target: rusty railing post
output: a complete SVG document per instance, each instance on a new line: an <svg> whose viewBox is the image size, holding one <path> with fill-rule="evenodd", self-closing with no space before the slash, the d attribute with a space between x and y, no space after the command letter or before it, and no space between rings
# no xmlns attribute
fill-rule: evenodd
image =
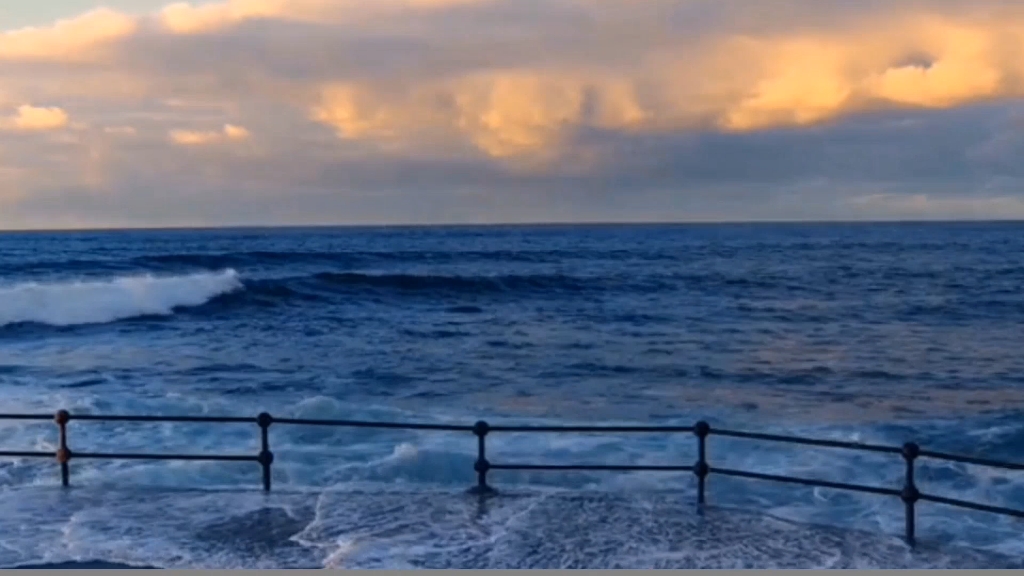
<svg viewBox="0 0 1024 576"><path fill-rule="evenodd" d="M477 436L478 442L478 452L477 459L474 464L474 469L477 474L477 485L470 490L473 493L482 495L494 493L496 491L487 484L487 474L491 467L489 462L486 457L486 437L490 430L488 423L484 421L477 421L473 428L473 433Z"/></svg>
<svg viewBox="0 0 1024 576"><path fill-rule="evenodd" d="M69 462L72 455L67 442L67 425L70 420L70 415L68 411L64 410L58 410L55 415L54 420L59 429L59 444L55 455L57 461L60 465L61 475L61 482L63 487L69 487Z"/></svg>
<svg viewBox="0 0 1024 576"><path fill-rule="evenodd" d="M914 474L914 464L921 451L917 444L909 442L902 447L902 455L905 461L905 482L900 496L905 505L905 535L908 545L914 546L916 541L916 529L915 504L920 498L920 493L915 483Z"/></svg>
<svg viewBox="0 0 1024 576"><path fill-rule="evenodd" d="M706 441L711 429L709 424L704 421L699 421L694 427L694 433L698 439L698 458L693 468L693 472L697 479L698 487L698 505L704 505L706 500L705 491L706 479L710 471L707 463L706 454Z"/></svg>
<svg viewBox="0 0 1024 576"><path fill-rule="evenodd" d="M262 476L263 488L265 492L271 491L271 466L274 460L274 456L269 447L269 428L273 422L273 418L269 413L263 412L257 416L257 422L261 430L261 450L258 456L258 461L262 468Z"/></svg>

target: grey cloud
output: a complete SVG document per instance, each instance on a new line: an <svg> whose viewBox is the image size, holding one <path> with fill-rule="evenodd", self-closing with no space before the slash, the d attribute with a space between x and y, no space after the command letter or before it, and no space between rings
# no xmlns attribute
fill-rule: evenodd
<svg viewBox="0 0 1024 576"><path fill-rule="evenodd" d="M389 158L346 157L309 143L295 150L286 166L265 161L281 152L274 147L255 157L224 151L222 157L191 157L185 152L162 153L163 162L145 162L159 150L158 142L140 143L130 155L117 157L113 190L101 192L61 188L35 194L16 208L18 218L38 220L59 214L101 224L147 223L153 225L205 224L467 222L510 221L850 219L898 217L946 217L959 211L970 218L972 202L989 218L1013 203L992 203L991 198L1024 198L1011 184L1021 182L1016 177L994 189L990 173L976 169L966 151L993 133L985 129L999 125L1003 109L983 107L953 112L892 114L885 118L859 119L810 131L781 131L742 135L702 134L631 138L594 134L616 162L598 162L599 170L577 174L572 171L519 174L496 162L467 159L429 160L397 156ZM928 194L928 202L912 201L918 194Z"/></svg>

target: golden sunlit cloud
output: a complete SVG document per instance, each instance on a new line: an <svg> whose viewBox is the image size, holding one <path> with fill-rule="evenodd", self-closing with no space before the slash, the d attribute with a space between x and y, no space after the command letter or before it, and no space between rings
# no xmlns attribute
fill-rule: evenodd
<svg viewBox="0 0 1024 576"><path fill-rule="evenodd" d="M137 31L136 19L106 8L98 8L79 16L59 21L49 27L29 27L0 33L0 60L17 61L41 61L54 60L66 62L82 62L99 57L101 49L118 40L128 38Z"/></svg>
<svg viewBox="0 0 1024 576"><path fill-rule="evenodd" d="M55 130L69 126L69 115L59 107L39 107L28 105L23 105L18 107L14 114L0 122L0 127L10 130L34 132Z"/></svg>
<svg viewBox="0 0 1024 576"><path fill-rule="evenodd" d="M167 30L179 34L190 34L208 32L246 20L288 15L290 3L286 0L230 0L226 2L201 5L197 6L187 2L180 2L168 5L160 11L160 22Z"/></svg>
<svg viewBox="0 0 1024 576"><path fill-rule="evenodd" d="M394 139L423 122L438 122L457 129L463 137L494 158L541 152L559 144L576 129L587 128L648 132L683 131L713 127L728 133L813 125L863 111L906 108L940 109L1024 96L1024 63L1011 55L1024 55L1024 11L1013 20L971 19L923 14L870 15L841 30L758 36L723 33L692 42L680 38L676 57L651 57L652 62L618 70L577 64L560 68L555 64L538 69L472 71L441 83L405 84L399 77L379 88L369 84L326 89L312 117L331 126L344 138ZM927 62L906 62L916 55Z"/></svg>
<svg viewBox="0 0 1024 576"><path fill-rule="evenodd" d="M173 130L169 132L169 137L172 142L179 145L190 146L202 145L228 141L239 141L249 139L250 133L246 128L229 124L226 124L221 131L203 131L181 130Z"/></svg>

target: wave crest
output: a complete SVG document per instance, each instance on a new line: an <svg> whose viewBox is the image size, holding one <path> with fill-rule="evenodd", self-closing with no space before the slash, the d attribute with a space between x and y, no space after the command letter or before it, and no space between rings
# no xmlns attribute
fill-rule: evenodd
<svg viewBox="0 0 1024 576"><path fill-rule="evenodd" d="M150 275L127 276L101 281L71 281L47 283L23 283L0 288L0 327L13 324L32 323L60 326L106 323L128 318L151 315L171 315L176 308L199 306L218 296L242 289L243 285L235 271L230 269L220 272L161 277Z"/></svg>

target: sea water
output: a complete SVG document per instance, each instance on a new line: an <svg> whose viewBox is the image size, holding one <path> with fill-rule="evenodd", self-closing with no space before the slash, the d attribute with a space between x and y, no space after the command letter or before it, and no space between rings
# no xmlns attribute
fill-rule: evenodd
<svg viewBox="0 0 1024 576"><path fill-rule="evenodd" d="M1024 225L931 223L185 230L0 234L0 412L257 416L452 423L691 424L704 418L715 427L897 445L914 440L929 449L1019 462L1024 460ZM898 499L710 476L707 510L697 511L694 477L690 473L491 472L499 497L482 500L464 493L474 482L475 439L471 434L277 426L271 428L274 492L264 496L256 463L71 460L71 490L63 490L53 460L0 459L0 567L87 559L166 567L774 567L1012 566L1024 551L1024 522L920 502L917 552L900 543L904 509ZM494 463L691 465L697 441L689 434L500 434L488 437L488 456ZM711 465L900 489L904 471L899 457L711 437L707 453ZM256 454L260 449L256 421L229 425L71 422L68 441L73 451ZM917 482L928 493L1024 509L1024 474L922 459ZM0 449L53 451L57 441L54 423L0 421Z"/></svg>

